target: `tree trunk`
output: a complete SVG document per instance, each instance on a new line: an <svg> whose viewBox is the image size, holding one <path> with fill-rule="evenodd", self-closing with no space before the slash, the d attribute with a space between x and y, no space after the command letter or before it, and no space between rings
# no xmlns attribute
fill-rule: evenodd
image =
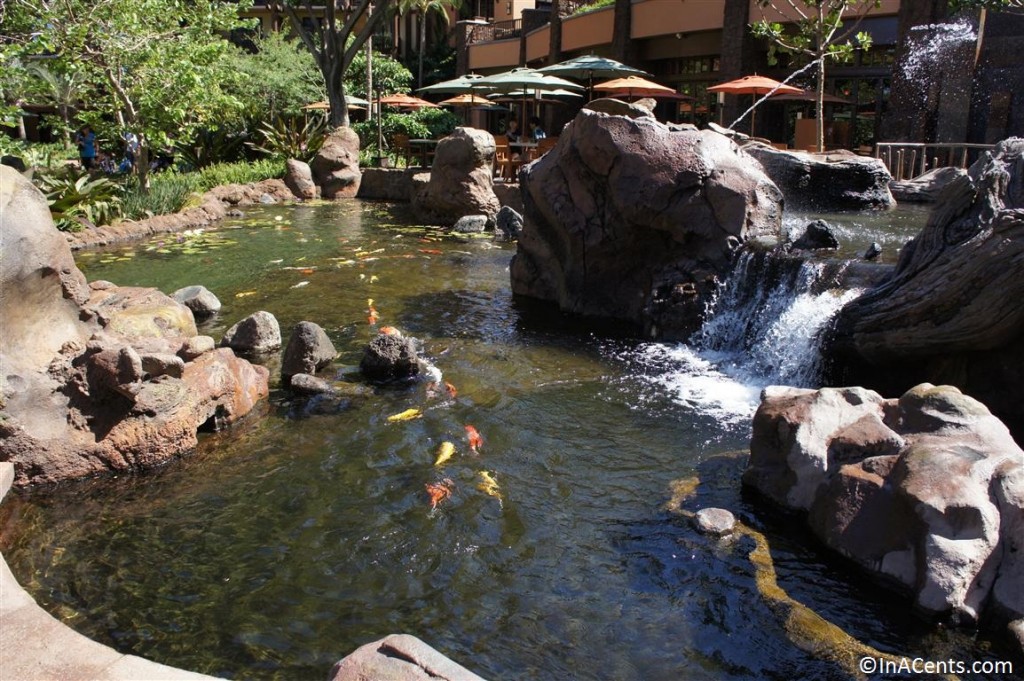
<svg viewBox="0 0 1024 681"><path fill-rule="evenodd" d="M551 0L550 29L549 58L549 64L554 64L561 61L562 39L561 0Z"/></svg>
<svg viewBox="0 0 1024 681"><path fill-rule="evenodd" d="M139 146L136 164L138 175L140 191L144 194L148 194L150 190L149 165L149 143L145 135L139 134Z"/></svg>
<svg viewBox="0 0 1024 681"><path fill-rule="evenodd" d="M70 124L69 106L65 105L61 105L60 110L63 123L63 127L62 136L65 150L71 149Z"/></svg>
<svg viewBox="0 0 1024 681"><path fill-rule="evenodd" d="M328 83L328 97L330 108L330 123L332 128L345 127L349 126L349 118L346 99L343 87L336 83Z"/></svg>
<svg viewBox="0 0 1024 681"><path fill-rule="evenodd" d="M422 12L420 20L419 49L418 66L418 87L423 88L423 78L424 60L426 45L426 12Z"/></svg>
<svg viewBox="0 0 1024 681"><path fill-rule="evenodd" d="M817 74L818 82L816 107L817 123L816 129L817 135L817 147L819 153L825 151L824 142L824 117L823 112L824 108L825 80L825 56L821 54L817 66Z"/></svg>
<svg viewBox="0 0 1024 681"><path fill-rule="evenodd" d="M632 0L615 0L613 23L613 46L614 58L624 63L632 65L635 60L635 47L631 38L631 20Z"/></svg>

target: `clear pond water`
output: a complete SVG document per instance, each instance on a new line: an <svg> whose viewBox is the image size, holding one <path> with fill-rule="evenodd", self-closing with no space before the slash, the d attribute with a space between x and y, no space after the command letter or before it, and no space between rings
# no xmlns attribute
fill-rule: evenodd
<svg viewBox="0 0 1024 681"><path fill-rule="evenodd" d="M727 507L767 538L779 585L794 602L812 610L855 639L889 653L970 660L997 657L983 638L933 627L913 618L906 604L823 552L792 519L772 515L739 492L751 416L761 387L778 379L773 351L805 367L814 328L842 301L836 292L767 291L757 309L724 309L695 346L630 341L511 297L507 269L515 247L480 239L451 239L418 227L401 206L343 201L335 204L255 208L215 230L78 255L88 278L172 290L201 282L217 294L225 308L200 330L218 338L230 324L258 309L274 312L286 334L301 319L320 323L342 353L333 372L351 388L342 400L295 402L275 385L265 409L226 433L205 436L196 452L150 473L64 485L59 491L10 496L0 509L4 553L18 579L47 609L81 632L125 652L213 675L250 679L319 679L345 653L390 633L411 633L488 679L844 679L854 672L830 656L810 651L764 591L750 557L756 542L748 535L720 541L696 533L685 515L668 508L675 489L694 489L681 508ZM370 390L356 384L355 366L374 331L365 318L370 298L381 320L423 340L425 353L457 391L455 397L428 394L426 385ZM856 216L846 218L857 239L898 244L910 227L857 229ZM449 479L453 495L432 510L425 486ZM484 440L477 456L466 445L464 425L475 425ZM443 441L455 443L458 453L442 468L433 463ZM737 320L754 314L781 320L738 331ZM390 423L387 417L411 408L423 410L420 419ZM920 224L922 213L888 215L891 224ZM481 490L485 470L498 489ZM754 347L769 353L752 362Z"/></svg>

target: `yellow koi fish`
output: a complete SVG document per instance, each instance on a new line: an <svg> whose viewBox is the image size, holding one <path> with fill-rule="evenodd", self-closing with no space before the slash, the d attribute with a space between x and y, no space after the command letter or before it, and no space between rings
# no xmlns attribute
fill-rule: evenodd
<svg viewBox="0 0 1024 681"><path fill-rule="evenodd" d="M433 466L441 466L454 456L456 450L454 444L448 441L444 441L439 447L437 457Z"/></svg>
<svg viewBox="0 0 1024 681"><path fill-rule="evenodd" d="M391 423L406 421L422 417L422 413L420 409L411 408L401 412L387 417L387 421Z"/></svg>
<svg viewBox="0 0 1024 681"><path fill-rule="evenodd" d="M477 485L477 489L497 499L501 502L502 500L502 494L497 481L488 471L480 471L479 475L482 481Z"/></svg>

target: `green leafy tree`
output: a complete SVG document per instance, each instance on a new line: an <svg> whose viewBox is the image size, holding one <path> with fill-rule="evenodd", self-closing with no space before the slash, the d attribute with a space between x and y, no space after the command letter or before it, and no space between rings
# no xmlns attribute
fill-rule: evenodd
<svg viewBox="0 0 1024 681"><path fill-rule="evenodd" d="M773 48L778 48L785 52L807 57L816 65L817 85L817 151L824 151L824 131L823 106L825 91L825 73L827 61L846 62L852 58L855 49L870 49L871 39L869 34L857 31L863 19L871 9L881 6L880 0L757 0L762 12L762 19L751 26L754 35L769 40ZM785 15L788 10L795 18L791 31L782 23L768 21L764 14L767 9ZM775 55L772 49L770 59Z"/></svg>
<svg viewBox="0 0 1024 681"><path fill-rule="evenodd" d="M345 78L354 60L389 10L393 0L379 0L375 6L368 0L335 0L314 6L312 0L287 0L284 4L284 9L295 32L312 55L323 75L330 107L329 120L332 127L349 126L349 118L345 94ZM303 16L309 21L304 24Z"/></svg>
<svg viewBox="0 0 1024 681"><path fill-rule="evenodd" d="M282 32L274 32L255 40L256 52L252 53L238 48L228 60L232 67L245 77L233 82L231 93L243 103L247 118L264 122L276 120L281 115L292 116L301 115L303 106L326 98L323 76L308 50L298 40L289 40Z"/></svg>
<svg viewBox="0 0 1024 681"><path fill-rule="evenodd" d="M424 75L424 60L428 43L426 33L428 16L433 13L440 17L445 26L449 26L449 10L458 10L461 6L463 0L399 0L398 8L399 14L404 15L414 11L417 15L419 20L418 43L418 75L417 79L418 87L423 87Z"/></svg>
<svg viewBox="0 0 1024 681"><path fill-rule="evenodd" d="M227 56L233 48L221 35L242 24L238 12L248 6L248 2L229 3L218 0L7 0L7 13L17 13L22 29L30 31L22 51L52 54L69 69L80 70L87 84L86 108L95 116L113 119L119 132L133 132L139 139L138 166L140 185L147 189L150 149L168 146L174 137L190 135L195 129L240 113L241 103L226 92L225 84L241 75L227 68Z"/></svg>
<svg viewBox="0 0 1024 681"><path fill-rule="evenodd" d="M52 68L40 63L33 63L28 66L29 73L36 77L44 86L43 101L48 101L57 107L63 124L61 132L65 148L70 148L71 144L70 132L71 128L71 111L79 102L84 91L86 83L82 73L76 70L62 71Z"/></svg>
<svg viewBox="0 0 1024 681"><path fill-rule="evenodd" d="M374 51L372 57L373 86L375 91L385 94L390 94L407 92L413 80L412 74L402 63L390 56ZM365 77L367 57L365 51L361 51L355 56L345 77L346 91L356 96L370 99L372 93L366 91L367 82Z"/></svg>

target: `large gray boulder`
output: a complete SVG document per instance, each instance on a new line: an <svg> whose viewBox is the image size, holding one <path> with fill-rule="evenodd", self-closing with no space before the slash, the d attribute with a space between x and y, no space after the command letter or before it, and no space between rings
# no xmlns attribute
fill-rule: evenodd
<svg viewBox="0 0 1024 681"><path fill-rule="evenodd" d="M619 320L643 329L646 335L682 339L697 329L720 277L729 271L735 250L746 240L765 236L778 237L781 230L782 195L757 164L727 138L714 132L672 128L647 117L635 119L583 110L564 130L556 147L523 169L520 176L525 207L524 225L510 270L514 293L557 303L561 309L578 314Z"/></svg>
<svg viewBox="0 0 1024 681"><path fill-rule="evenodd" d="M310 165L303 161L295 159L288 159L286 163L286 171L283 180L286 186L294 193L296 197L309 200L317 198L318 194L318 188L314 181L312 171Z"/></svg>
<svg viewBox="0 0 1024 681"><path fill-rule="evenodd" d="M980 403L952 387L920 384L897 399L882 399L877 393L859 388L810 390L791 388L767 388L754 420L750 462L743 483L785 508L806 512L811 529L826 544L875 574L906 586L920 609L957 622L975 623L986 616L1004 625L1024 616L1020 554L1012 549L1024 544L1024 452L1016 445L1007 428Z"/></svg>
<svg viewBox="0 0 1024 681"><path fill-rule="evenodd" d="M366 379L375 382L385 382L408 379L417 376L420 370L419 357L415 339L396 334L380 333L364 348L364 355L360 363L360 369Z"/></svg>
<svg viewBox="0 0 1024 681"><path fill-rule="evenodd" d="M449 659L416 637L399 633L362 646L334 665L328 676L329 681L484 681L481 677Z"/></svg>
<svg viewBox="0 0 1024 681"><path fill-rule="evenodd" d="M258 311L241 320L227 330L221 341L221 346L229 347L238 352L249 354L262 354L276 350L281 347L282 341L279 324L274 315L266 311Z"/></svg>
<svg viewBox="0 0 1024 681"><path fill-rule="evenodd" d="M450 226L466 215L485 215L491 218L498 212L500 205L493 186L493 173L495 153L495 139L487 131L470 128L459 127L450 135L439 141L427 185L414 189L413 207L418 218L428 224Z"/></svg>
<svg viewBox="0 0 1024 681"><path fill-rule="evenodd" d="M818 210L861 210L890 208L896 204L888 187L892 178L885 164L879 159L858 156L850 152L832 152L825 154L815 154L799 151L780 150L760 142L752 141L743 145L743 149L761 163L765 172L781 190L789 208L812 208Z"/></svg>
<svg viewBox="0 0 1024 681"><path fill-rule="evenodd" d="M197 319L213 316L221 309L222 305L218 298L204 286L194 285L179 289L172 294L172 298L188 307Z"/></svg>
<svg viewBox="0 0 1024 681"><path fill-rule="evenodd" d="M307 321L299 322L294 328L283 355L281 371L282 376L286 381L296 374L313 374L325 367L338 356L338 352L324 330L317 324Z"/></svg>
<svg viewBox="0 0 1024 681"><path fill-rule="evenodd" d="M943 200L935 206L924 229L902 251L892 276L840 309L826 337L822 353L829 359L830 384L856 383L895 395L922 381L953 384L985 403L1019 435L1024 434L1024 267L1024 138L1001 142L994 151L948 185Z"/></svg>
<svg viewBox="0 0 1024 681"><path fill-rule="evenodd" d="M361 175L359 167L359 153L360 145L358 136L350 127L340 127L329 134L320 150L310 165L314 181L320 186L322 198L329 199L352 198L356 196L359 190Z"/></svg>
<svg viewBox="0 0 1024 681"><path fill-rule="evenodd" d="M201 426L223 427L246 415L268 392L268 371L238 358L229 349L199 352L193 315L188 308L155 289L119 287L104 281L89 285L75 265L66 239L53 225L43 196L23 176L0 166L0 360L0 459L14 463L16 485L44 484L116 471L129 471L157 465L194 448Z"/></svg>
<svg viewBox="0 0 1024 681"><path fill-rule="evenodd" d="M889 183L890 190L895 200L901 203L933 203L939 200L949 184L966 174L964 169L952 167L942 167L932 169L913 179L898 181L894 180Z"/></svg>

